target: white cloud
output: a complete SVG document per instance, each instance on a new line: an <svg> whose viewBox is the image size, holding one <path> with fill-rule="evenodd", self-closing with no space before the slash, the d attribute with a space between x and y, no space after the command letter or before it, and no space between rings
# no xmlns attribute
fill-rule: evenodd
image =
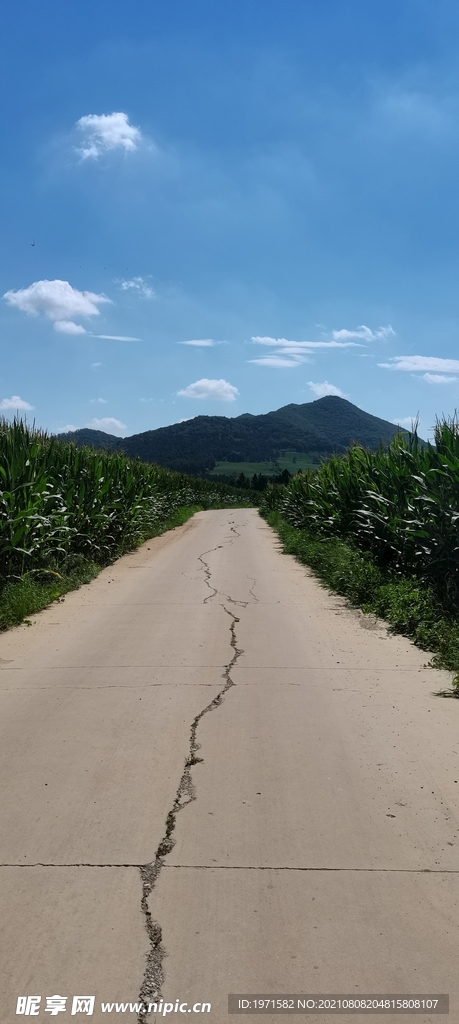
<svg viewBox="0 0 459 1024"><path fill-rule="evenodd" d="M60 428L59 427L58 433L61 434L65 433L74 432L77 428L75 425L71 424L66 424L66 425Z"/></svg>
<svg viewBox="0 0 459 1024"><path fill-rule="evenodd" d="M276 368L281 368L296 367L307 361L307 360L302 357L297 357L293 359L289 359L282 355L277 355L275 354L271 356L267 356L255 359L249 360L250 363L265 366Z"/></svg>
<svg viewBox="0 0 459 1024"><path fill-rule="evenodd" d="M283 351L312 351L316 349L331 349L357 347L361 347L360 345L354 342L342 342L334 341L324 342L288 342L283 345Z"/></svg>
<svg viewBox="0 0 459 1024"><path fill-rule="evenodd" d="M415 356L398 356L393 358L387 363L378 364L380 367L413 373L426 371L433 373L455 373L459 372L459 360L413 355Z"/></svg>
<svg viewBox="0 0 459 1024"><path fill-rule="evenodd" d="M283 343L289 343L284 339L275 339L271 337L267 336L254 336L250 339L256 344L259 344L272 347L277 347L282 346Z"/></svg>
<svg viewBox="0 0 459 1024"><path fill-rule="evenodd" d="M122 280L120 286L122 291L127 291L131 290L145 298L150 299L156 298L156 294L153 288L147 284L145 280L142 277L138 276L128 280Z"/></svg>
<svg viewBox="0 0 459 1024"><path fill-rule="evenodd" d="M68 334L72 335L76 335L87 334L86 329L82 326L75 323L71 321L64 320L54 321L54 329L59 332Z"/></svg>
<svg viewBox="0 0 459 1024"><path fill-rule="evenodd" d="M110 433L118 433L126 429L126 425L117 419L110 417L106 417L104 418L93 418L90 422L86 424L86 427L97 430L99 430Z"/></svg>
<svg viewBox="0 0 459 1024"><path fill-rule="evenodd" d="M124 336L116 336L108 335L102 334L104 335L92 335L93 337L108 340L113 340L125 342L134 342L143 340L136 337ZM96 365L101 365L100 363Z"/></svg>
<svg viewBox="0 0 459 1024"><path fill-rule="evenodd" d="M427 373L423 374L423 379L430 384L444 384L448 383L457 382L459 378L453 376L449 376Z"/></svg>
<svg viewBox="0 0 459 1024"><path fill-rule="evenodd" d="M239 393L237 388L223 379L213 380L203 378L177 392L178 396L199 399L210 399L222 401L234 401Z"/></svg>
<svg viewBox="0 0 459 1024"><path fill-rule="evenodd" d="M93 158L97 159L102 153L117 149L121 149L128 153L137 150L143 139L140 129L130 124L128 116L125 112L112 112L114 113L101 115L91 114L81 117L77 122L77 128L81 132L83 140L82 147L77 149L83 159Z"/></svg>
<svg viewBox="0 0 459 1024"><path fill-rule="evenodd" d="M96 369L100 368L103 364L100 362L95 362L91 364L91 368Z"/></svg>
<svg viewBox="0 0 459 1024"><path fill-rule="evenodd" d="M340 348L359 347L359 345L353 342L339 342L335 340L327 342L323 341L316 342L310 341L290 341L284 338L276 339L269 337L260 337L256 336L251 339L254 343L266 346L275 347L280 351L286 352L297 353L307 352L316 349L333 349Z"/></svg>
<svg viewBox="0 0 459 1024"><path fill-rule="evenodd" d="M57 324L62 324L55 329L70 333L77 333L78 325L72 323L71 317L77 316L90 317L100 315L99 305L112 302L105 296L73 288L68 281L63 281L58 279L51 281L45 279L34 283L26 288L7 291L3 297L10 305L19 309L29 315L35 316L42 313ZM62 326L72 324L71 329Z"/></svg>
<svg viewBox="0 0 459 1024"><path fill-rule="evenodd" d="M211 347L215 346L216 342L212 339L195 339L191 340L187 340L179 343L188 346L203 347Z"/></svg>
<svg viewBox="0 0 459 1024"><path fill-rule="evenodd" d="M332 384L327 381L320 383L315 383L309 380L308 385L317 398L322 398L326 396L337 396L341 398L348 398L348 395L344 394L341 389Z"/></svg>
<svg viewBox="0 0 459 1024"><path fill-rule="evenodd" d="M95 403L102 404L108 404L107 400L104 399L99 397L100 398L95 399L91 399L90 401L93 405Z"/></svg>
<svg viewBox="0 0 459 1024"><path fill-rule="evenodd" d="M309 361L308 357L317 349L337 349L353 347L359 347L357 343L349 341L344 342L334 341L321 341L317 342L307 341L293 341L283 338L273 338L269 336L253 336L251 339L254 344L274 348L275 352L271 355L249 360L249 362L259 365L275 368L285 368L298 366Z"/></svg>
<svg viewBox="0 0 459 1024"><path fill-rule="evenodd" d="M4 411L7 410L14 410L29 411L33 410L34 406L25 401L18 396L13 395L11 398L4 398L0 403L0 410Z"/></svg>
<svg viewBox="0 0 459 1024"><path fill-rule="evenodd" d="M377 330L373 330L364 325L360 325L357 329L353 330L342 329L340 330L333 330L332 333L334 340L343 340L353 338L360 338L366 341L373 341L395 336L395 332L391 325L383 326Z"/></svg>

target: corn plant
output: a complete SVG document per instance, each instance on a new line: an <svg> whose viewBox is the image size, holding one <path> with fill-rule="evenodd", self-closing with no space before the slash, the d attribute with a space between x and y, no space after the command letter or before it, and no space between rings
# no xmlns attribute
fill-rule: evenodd
<svg viewBox="0 0 459 1024"><path fill-rule="evenodd" d="M57 440L17 420L12 424L0 420L0 581L65 565L72 556L83 556L98 564L106 564L121 552L135 546L154 532L180 508L198 505L203 508L244 504L244 498L231 487L205 480L197 480L161 467L126 458L123 454L97 451Z"/></svg>
<svg viewBox="0 0 459 1024"><path fill-rule="evenodd" d="M270 489L264 499L265 510L276 509L293 525L326 536L338 536L348 540L371 555L377 564L395 574L416 577L432 588L449 611L459 612L459 424L457 418L438 422L435 429L435 444L424 445L414 433L407 443L399 434L388 448L372 452L355 445L343 456L334 456L316 471L297 474L287 486Z"/></svg>

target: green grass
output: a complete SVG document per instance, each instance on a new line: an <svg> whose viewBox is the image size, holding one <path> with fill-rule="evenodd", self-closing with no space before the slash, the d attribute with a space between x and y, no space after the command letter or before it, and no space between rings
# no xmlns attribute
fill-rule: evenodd
<svg viewBox="0 0 459 1024"><path fill-rule="evenodd" d="M21 578L7 582L0 589L0 631L27 621L28 616L40 611L52 603L61 599L66 593L90 582L95 578L104 567L93 562L82 556L77 556L68 561L67 565L59 569L39 570L24 574ZM156 525L152 532L137 541L136 548L146 540L181 525L200 510L200 506L181 507L166 520ZM125 549L132 550L132 546Z"/></svg>
<svg viewBox="0 0 459 1024"><path fill-rule="evenodd" d="M276 464L279 468L278 472L282 472L286 468L292 475L301 470L305 470L318 467L321 460L319 454L314 452L308 453L293 452L286 452L278 458Z"/></svg>
<svg viewBox="0 0 459 1024"><path fill-rule="evenodd" d="M51 603L60 599L64 594L89 582L97 576L102 567L83 559L79 565L63 574L51 575L51 572L35 575L26 575L16 581L7 583L0 589L0 630L4 630L28 620L28 616L40 611Z"/></svg>
<svg viewBox="0 0 459 1024"><path fill-rule="evenodd" d="M292 474L305 469L317 468L319 461L319 457L315 458L314 452L310 454L291 452L286 452L275 461L247 462L234 462L220 461L216 462L214 469L209 471L209 476L220 476L237 477L242 473L247 477L251 477L255 474L269 476L278 476L285 468Z"/></svg>
<svg viewBox="0 0 459 1024"><path fill-rule="evenodd" d="M348 542L335 537L327 538L290 525L277 511L265 513L265 518L278 534L282 542L284 552L292 554L301 562L309 566L328 588L347 598L351 604L360 608L367 613L373 613L387 621L392 631L409 637L420 649L435 653L431 663L435 667L447 669L456 673L452 691L445 691L442 695L459 697L459 622L445 613L431 589L415 578L396 576L380 568L369 554L359 551Z"/></svg>

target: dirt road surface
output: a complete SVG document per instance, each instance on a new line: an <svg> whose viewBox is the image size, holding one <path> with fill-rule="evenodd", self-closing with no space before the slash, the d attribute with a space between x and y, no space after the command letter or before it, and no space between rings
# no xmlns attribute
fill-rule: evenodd
<svg viewBox="0 0 459 1024"><path fill-rule="evenodd" d="M167 1020L202 1019L193 1004L211 1002L203 1018L216 1024L237 1019L228 1015L228 993L450 994L450 1021L459 1021L459 702L435 697L432 692L450 684L450 675L424 667L429 657L329 594L293 559L280 553L278 539L254 510L201 512L184 526L126 556L91 583L0 638L1 730L1 1022L15 1021L18 996L40 995L39 1020L84 1021L89 1013L71 1013L74 996L96 996L92 1021L137 1020L137 1011L101 1011L101 1003L154 1001L160 987L163 1001L189 1005L167 1015ZM65 1013L46 1012L47 996L67 997ZM374 1015L326 1015L325 1020L374 1021ZM418 1022L447 1019L423 1012Z"/></svg>

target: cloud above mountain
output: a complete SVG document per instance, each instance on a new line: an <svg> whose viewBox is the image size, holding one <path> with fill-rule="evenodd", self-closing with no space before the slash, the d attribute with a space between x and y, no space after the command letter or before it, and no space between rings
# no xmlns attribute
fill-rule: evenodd
<svg viewBox="0 0 459 1024"><path fill-rule="evenodd" d="M184 397L203 400L208 399L227 402L234 401L239 393L238 388L223 379L211 379L203 378L176 392L180 397Z"/></svg>
<svg viewBox="0 0 459 1024"><path fill-rule="evenodd" d="M317 350L345 349L359 346L357 342L336 340L328 341L298 341L281 338L275 338L268 336L253 336L251 339L252 343L274 349L274 353L272 354L251 359L248 362L258 365L276 368L282 368L295 367L309 361L309 357Z"/></svg>
<svg viewBox="0 0 459 1024"><path fill-rule="evenodd" d="M10 398L5 398L0 401L0 411L32 411L35 407L15 394Z"/></svg>
<svg viewBox="0 0 459 1024"><path fill-rule="evenodd" d="M119 434L126 430L126 425L119 420L113 417L104 417L102 418L94 418L85 426L91 429L100 430L108 433Z"/></svg>
<svg viewBox="0 0 459 1024"><path fill-rule="evenodd" d="M326 381L320 383L316 383L312 381L308 381L308 386L316 397L318 399L328 396L335 396L346 399L350 396L344 394L340 388Z"/></svg>

